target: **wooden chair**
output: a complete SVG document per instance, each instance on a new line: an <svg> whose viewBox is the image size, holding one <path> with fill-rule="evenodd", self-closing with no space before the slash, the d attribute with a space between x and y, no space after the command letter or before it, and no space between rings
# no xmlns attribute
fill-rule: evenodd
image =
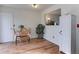
<svg viewBox="0 0 79 59"><path fill-rule="evenodd" d="M29 44L30 42L30 34L31 32L30 31L26 29L23 33L23 31L18 31L14 34L16 34L16 38L15 42L16 46L18 42L18 38L22 41L20 42L24 42L24 39L26 41L27 40Z"/></svg>

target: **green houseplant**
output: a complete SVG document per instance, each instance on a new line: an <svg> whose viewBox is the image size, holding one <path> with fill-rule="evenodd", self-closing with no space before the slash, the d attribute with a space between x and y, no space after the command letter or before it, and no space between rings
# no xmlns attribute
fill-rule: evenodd
<svg viewBox="0 0 79 59"><path fill-rule="evenodd" d="M43 38L44 30L45 26L41 24L38 24L36 28L36 33L38 34L38 38L44 39Z"/></svg>

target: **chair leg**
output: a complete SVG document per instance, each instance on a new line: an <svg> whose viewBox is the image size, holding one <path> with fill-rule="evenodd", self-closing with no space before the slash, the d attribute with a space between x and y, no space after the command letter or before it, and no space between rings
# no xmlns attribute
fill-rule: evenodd
<svg viewBox="0 0 79 59"><path fill-rule="evenodd" d="M30 43L30 38L29 36L28 43Z"/></svg>
<svg viewBox="0 0 79 59"><path fill-rule="evenodd" d="M17 45L17 35L16 38L15 44Z"/></svg>

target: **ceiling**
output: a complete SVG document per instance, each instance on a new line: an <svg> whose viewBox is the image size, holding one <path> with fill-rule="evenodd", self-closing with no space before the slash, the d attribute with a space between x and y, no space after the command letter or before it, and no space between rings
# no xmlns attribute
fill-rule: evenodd
<svg viewBox="0 0 79 59"><path fill-rule="evenodd" d="M1 4L0 6L4 7L17 8L30 10L41 11L42 11L47 8L53 5L54 4L39 4L39 7L37 8L32 8L32 4Z"/></svg>

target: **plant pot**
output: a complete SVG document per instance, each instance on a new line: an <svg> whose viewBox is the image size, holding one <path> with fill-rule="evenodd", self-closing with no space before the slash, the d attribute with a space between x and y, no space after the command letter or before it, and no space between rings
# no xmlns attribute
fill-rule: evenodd
<svg viewBox="0 0 79 59"><path fill-rule="evenodd" d="M43 39L43 34L41 33L42 34L38 34L38 38L41 39Z"/></svg>

